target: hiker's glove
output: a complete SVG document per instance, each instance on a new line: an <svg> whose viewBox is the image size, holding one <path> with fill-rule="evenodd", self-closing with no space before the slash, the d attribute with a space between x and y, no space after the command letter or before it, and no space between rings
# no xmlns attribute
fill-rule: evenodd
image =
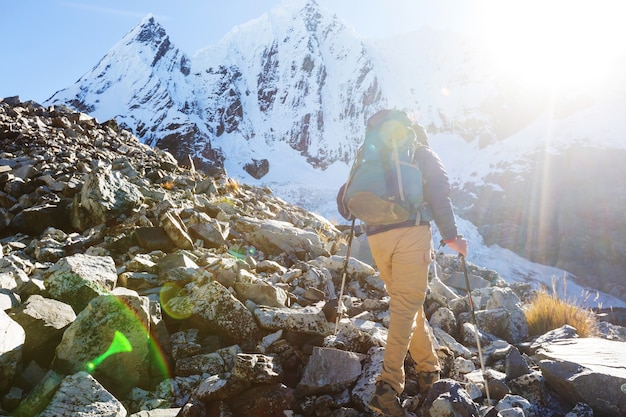
<svg viewBox="0 0 626 417"><path fill-rule="evenodd" d="M340 188L337 195L336 199L337 205L338 210L342 217L344 217L346 220L351 221L355 219L355 217L353 216L345 205L344 196L346 186L345 182Z"/></svg>
<svg viewBox="0 0 626 417"><path fill-rule="evenodd" d="M457 237L451 240L447 240L443 242L451 249L455 251L460 255L465 257L467 256L467 252L468 246L467 241L460 235L457 236Z"/></svg>

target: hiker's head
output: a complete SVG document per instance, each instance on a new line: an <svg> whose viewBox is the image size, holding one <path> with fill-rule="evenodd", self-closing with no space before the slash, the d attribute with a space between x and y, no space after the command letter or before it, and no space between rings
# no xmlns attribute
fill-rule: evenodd
<svg viewBox="0 0 626 417"><path fill-rule="evenodd" d="M399 145L407 141L411 141L415 139L415 133L411 127L413 125L406 112L400 110L390 109L386 109L378 112L369 118L367 124L367 131L378 130L383 138L391 144Z"/></svg>
<svg viewBox="0 0 626 417"><path fill-rule="evenodd" d="M380 126L384 122L390 120L396 120L400 122L406 126L410 126L412 123L408 116L406 112L400 110L394 109L384 109L379 111L370 117L367 122L367 128L374 128Z"/></svg>

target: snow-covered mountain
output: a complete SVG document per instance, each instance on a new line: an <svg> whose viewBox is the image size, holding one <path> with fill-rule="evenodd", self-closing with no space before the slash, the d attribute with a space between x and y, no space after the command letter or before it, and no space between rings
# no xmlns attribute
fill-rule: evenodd
<svg viewBox="0 0 626 417"><path fill-rule="evenodd" d="M586 91L583 87L563 92L523 89L481 64L489 58L471 39L452 32L427 29L380 41L365 40L338 17L321 8L314 0L288 0L256 19L232 29L218 44L209 46L190 56L179 50L153 16L147 16L72 86L55 93L45 104L65 104L96 116L100 121L114 118L147 144L171 151L180 162L210 171L223 169L242 182L271 187L278 196L340 222L335 206L335 192L347 176L351 160L362 139L366 118L383 107L405 108L430 131L431 143L448 169L454 188L453 198L463 233L472 237L476 263L499 270L506 280L521 280L529 277L547 282L564 270L574 273L583 285L592 282L611 294L626 300L626 288L617 278L626 268L626 224L620 215L626 201L626 185L621 184L626 173L626 122L617 110L626 104L625 82L605 91Z"/></svg>
<svg viewBox="0 0 626 417"><path fill-rule="evenodd" d="M97 65L74 85L55 94L49 103L68 103L77 108L106 119L115 117L119 123L130 128L146 143L169 150L183 162L191 155L197 164L225 165L231 175L250 173L250 177L260 177L277 147L286 145L311 166L322 169L339 160L347 161L358 145L365 117L381 105L381 92L372 61L363 43L353 31L335 17L322 13L315 2L295 1L273 10L253 21L235 28L218 44L199 51L191 60L176 47L152 16L148 16L122 39Z"/></svg>

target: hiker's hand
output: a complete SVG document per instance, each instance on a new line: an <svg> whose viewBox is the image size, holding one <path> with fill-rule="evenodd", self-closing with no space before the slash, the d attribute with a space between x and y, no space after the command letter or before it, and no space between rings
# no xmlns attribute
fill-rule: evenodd
<svg viewBox="0 0 626 417"><path fill-rule="evenodd" d="M467 255L467 249L468 247L467 242L463 237L459 235L454 240L446 241L445 244L451 249L455 251L465 258Z"/></svg>

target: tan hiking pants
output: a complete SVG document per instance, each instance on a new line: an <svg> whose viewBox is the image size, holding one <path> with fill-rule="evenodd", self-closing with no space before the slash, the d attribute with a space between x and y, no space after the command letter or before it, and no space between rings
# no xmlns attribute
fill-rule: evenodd
<svg viewBox="0 0 626 417"><path fill-rule="evenodd" d="M425 321L423 308L428 282L428 271L433 253L431 231L429 226L413 226L415 227L400 228L369 236L368 240L373 257L390 298L390 322L384 355L382 372L378 379L387 382L400 394L404 389L405 382L404 361L408 350L416 363L417 372L431 372L441 370L433 345L432 336Z"/></svg>

